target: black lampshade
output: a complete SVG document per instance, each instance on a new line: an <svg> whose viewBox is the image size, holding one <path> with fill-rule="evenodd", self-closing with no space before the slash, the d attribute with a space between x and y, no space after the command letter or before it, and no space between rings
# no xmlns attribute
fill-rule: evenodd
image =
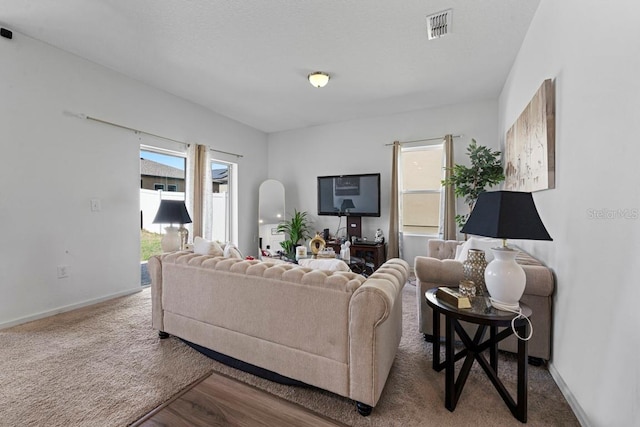
<svg viewBox="0 0 640 427"><path fill-rule="evenodd" d="M176 200L161 200L160 206L153 222L155 224L184 224L192 222L185 205L184 201Z"/></svg>
<svg viewBox="0 0 640 427"><path fill-rule="evenodd" d="M343 199L340 209L341 211L345 211L348 209L356 208L355 207L355 206L352 199Z"/></svg>
<svg viewBox="0 0 640 427"><path fill-rule="evenodd" d="M527 192L496 191L480 193L472 212L461 232L481 236L505 239L552 240L539 216L531 194Z"/></svg>

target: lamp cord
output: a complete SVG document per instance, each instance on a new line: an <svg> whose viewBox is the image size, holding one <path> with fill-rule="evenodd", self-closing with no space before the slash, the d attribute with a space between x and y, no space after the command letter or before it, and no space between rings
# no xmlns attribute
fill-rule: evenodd
<svg viewBox="0 0 640 427"><path fill-rule="evenodd" d="M496 309L513 313L518 315L511 320L511 328L515 336L522 341L526 341L530 340L533 334L533 325L528 317L522 314L522 310L519 305L515 305L515 306L502 303L492 298L490 298L492 304ZM517 332L515 325L515 321L521 318L523 318L528 322L530 331L527 337L521 337Z"/></svg>

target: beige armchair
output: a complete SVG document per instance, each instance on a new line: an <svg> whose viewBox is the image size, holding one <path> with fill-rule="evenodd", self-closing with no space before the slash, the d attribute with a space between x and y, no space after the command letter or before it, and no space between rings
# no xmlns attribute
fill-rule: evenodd
<svg viewBox="0 0 640 427"><path fill-rule="evenodd" d="M528 305L533 311L531 318L533 329L533 335L529 343L528 352L532 363L539 363L543 360L550 360L551 354L552 314L552 297L554 290L554 278L551 270L544 266L537 260L521 250L516 259L523 267L526 277L526 287L521 301ZM425 339L429 340L433 333L432 324L433 314L425 299L425 293L428 289L441 286L457 286L464 277L462 263L454 260L457 246L465 242L432 239L428 243L427 256L416 256L414 263L414 267L416 278L416 297L420 331L425 335ZM499 348L511 352L517 352L517 344L516 337L511 336L500 343ZM442 326L441 336L444 336L444 322L440 322Z"/></svg>

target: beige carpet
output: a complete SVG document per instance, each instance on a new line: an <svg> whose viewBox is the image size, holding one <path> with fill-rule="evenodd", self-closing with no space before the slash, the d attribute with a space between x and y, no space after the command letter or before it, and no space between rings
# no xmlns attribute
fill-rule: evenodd
<svg viewBox="0 0 640 427"><path fill-rule="evenodd" d="M454 413L444 409L444 373L431 370L431 347L416 330L415 288L408 284L404 291L404 334L397 357L381 399L370 418L358 416L352 401L318 389L284 386L243 373L206 358L175 338L160 341L150 326L150 291L146 289L140 293L0 331L0 426L123 426L135 421L197 379L211 371L219 371L347 424L357 426L506 426L521 425L510 413L481 370L474 367ZM580 426L546 368L529 367L529 426ZM501 375L512 392L515 387L515 361L511 354L501 354Z"/></svg>

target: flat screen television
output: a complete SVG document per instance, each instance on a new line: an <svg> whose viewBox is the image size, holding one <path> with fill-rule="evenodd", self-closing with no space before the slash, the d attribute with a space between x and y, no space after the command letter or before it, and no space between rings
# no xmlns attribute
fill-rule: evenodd
<svg viewBox="0 0 640 427"><path fill-rule="evenodd" d="M322 176L317 178L318 215L349 216L363 216L380 217L380 173L373 173L371 174L337 175L333 176Z"/></svg>

